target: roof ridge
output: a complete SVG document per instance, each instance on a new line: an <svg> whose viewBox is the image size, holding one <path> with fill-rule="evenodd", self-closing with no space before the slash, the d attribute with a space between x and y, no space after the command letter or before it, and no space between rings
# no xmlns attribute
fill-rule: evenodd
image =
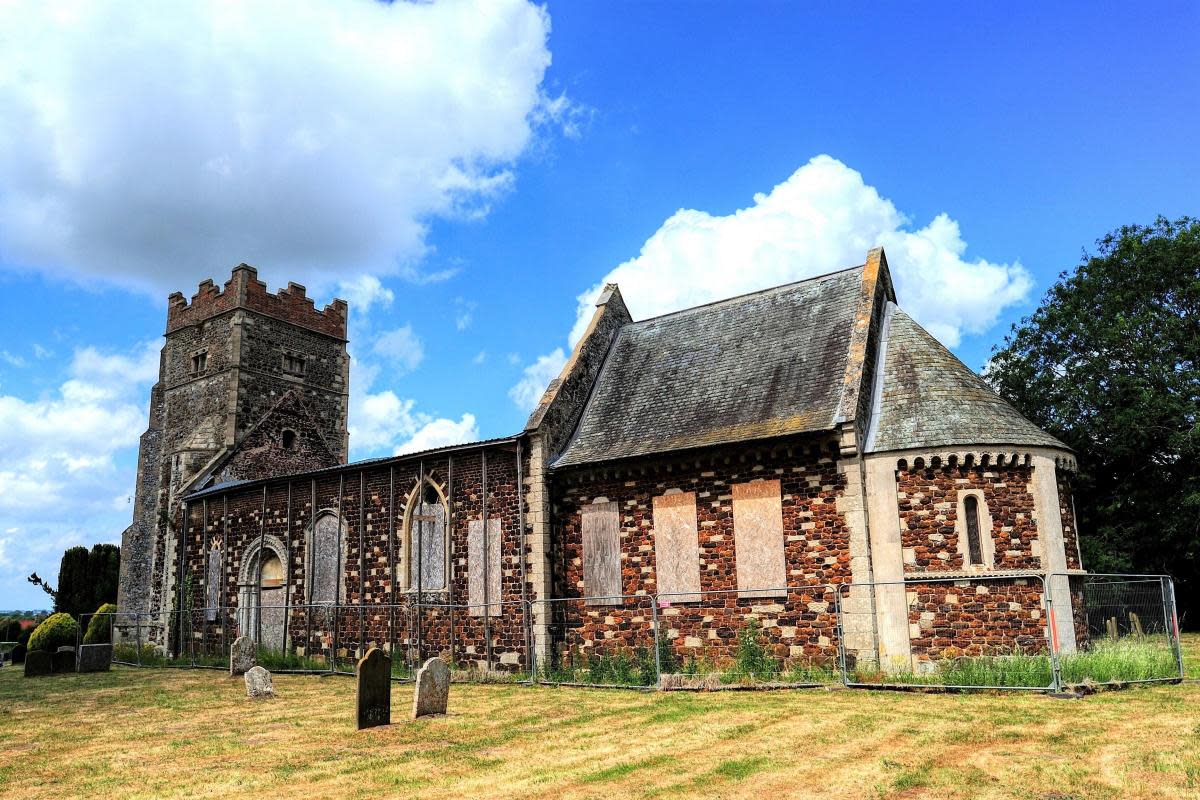
<svg viewBox="0 0 1200 800"><path fill-rule="evenodd" d="M678 316L724 304L746 299L750 297L767 294L793 288L803 284L830 278L843 273L863 269L866 263L834 270L829 272L795 281L724 298L634 321L622 326L622 330L630 327L671 317Z"/></svg>

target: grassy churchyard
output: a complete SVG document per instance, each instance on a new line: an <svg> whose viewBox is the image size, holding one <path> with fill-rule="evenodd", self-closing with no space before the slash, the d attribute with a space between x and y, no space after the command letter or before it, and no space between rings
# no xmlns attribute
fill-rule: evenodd
<svg viewBox="0 0 1200 800"><path fill-rule="evenodd" d="M276 701L248 701L242 681L209 670L117 669L108 673L23 679L19 668L0 668L0 796L28 798L181 796L503 798L731 797L760 799L781 797L1012 798L1103 798L1200 797L1200 683L1136 688L1071 701L1024 693L926 694L824 689L765 692L663 693L502 685L454 685L448 717L407 722L412 687L393 685L394 726L354 731L354 680L341 677L275 676ZM1186 637L1189 675L1200 678L1200 635Z"/></svg>

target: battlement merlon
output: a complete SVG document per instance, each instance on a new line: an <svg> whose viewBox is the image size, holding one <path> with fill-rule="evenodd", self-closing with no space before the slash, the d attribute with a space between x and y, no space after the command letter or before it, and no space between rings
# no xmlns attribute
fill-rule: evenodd
<svg viewBox="0 0 1200 800"><path fill-rule="evenodd" d="M217 288L212 279L203 280L189 303L181 292L174 292L168 298L167 334L235 309L246 309L342 340L346 339L348 307L344 300L335 299L322 310L317 310L312 299L307 298L305 286L291 282L275 294L269 292L266 284L258 279L256 269L244 263L234 268L231 276L222 289Z"/></svg>

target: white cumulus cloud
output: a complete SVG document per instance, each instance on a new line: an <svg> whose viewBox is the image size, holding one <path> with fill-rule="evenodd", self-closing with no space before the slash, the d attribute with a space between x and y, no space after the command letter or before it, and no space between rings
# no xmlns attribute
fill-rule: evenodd
<svg viewBox="0 0 1200 800"><path fill-rule="evenodd" d="M677 210L643 245L639 254L619 265L577 297L577 318L569 337L571 346L581 337L594 312L594 303L604 284L617 282L634 319L641 319L861 264L869 248L884 245L901 306L949 347L957 345L964 334L980 334L993 325L1003 309L1026 298L1033 282L1021 264L965 258L967 246L956 221L943 212L919 228L854 169L825 154L815 157L767 193L755 194L752 204L723 217L694 209ZM549 380L556 377L565 357L561 347L527 366L520 381L510 391L511 398L524 410L533 408Z"/></svg>
<svg viewBox="0 0 1200 800"><path fill-rule="evenodd" d="M414 266L426 251L427 222L436 216L478 216L513 183L512 167L542 128L576 133L569 99L547 96L541 84L550 61L548 13L527 0L449 0L440 3L345 0L210 2L190 0L147 6L115 0L13 0L0 4L0 242L7 263L90 279L100 277L159 292L192 285L196 276L220 272L241 261L257 264L269 279L306 279L316 287L365 274L393 273L415 280L428 278Z"/></svg>
<svg viewBox="0 0 1200 800"><path fill-rule="evenodd" d="M0 597L30 597L24 577L34 570L53 583L60 555L67 546L119 541L121 532L130 522L130 505L114 507L113 494L123 488L126 502L133 491L134 469L118 466L114 456L131 451L147 425L147 390L156 377L159 357L158 343L149 342L128 353L105 352L93 347L77 348L67 368L67 377L53 392L31 399L8 395L0 395L0 450L5 456L0 468L0 517L14 526L6 529L7 555L0 559Z"/></svg>
<svg viewBox="0 0 1200 800"><path fill-rule="evenodd" d="M444 418L432 420L426 423L408 440L395 449L396 455L421 451L439 447L475 441L479 439L479 432L475 417L471 414L463 414L458 421Z"/></svg>
<svg viewBox="0 0 1200 800"><path fill-rule="evenodd" d="M901 306L950 347L957 345L964 333L981 333L994 324L1003 308L1025 299L1033 283L1021 264L965 258L966 244L955 221L944 213L918 228L859 173L829 155L817 156L769 192L755 195L753 204L724 217L686 208L675 213L644 244L639 255L619 265L578 297L578 316L569 341L578 341L594 311L594 303L604 283L617 282L635 320L862 264L868 249L884 245Z"/></svg>
<svg viewBox="0 0 1200 800"><path fill-rule="evenodd" d="M566 363L567 355L562 347L539 357L531 364L524 368L521 379L509 390L509 396L522 411L531 412L537 405L551 380L558 377Z"/></svg>
<svg viewBox="0 0 1200 800"><path fill-rule="evenodd" d="M410 323L403 326L383 333L376 338L372 349L375 354L388 360L396 369L402 372L411 372L420 364L424 357L424 347L420 339L414 332Z"/></svg>

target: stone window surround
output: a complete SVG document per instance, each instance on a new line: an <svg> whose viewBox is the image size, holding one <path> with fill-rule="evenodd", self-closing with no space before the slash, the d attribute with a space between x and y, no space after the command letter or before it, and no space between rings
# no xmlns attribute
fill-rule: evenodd
<svg viewBox="0 0 1200 800"><path fill-rule="evenodd" d="M208 365L207 361L208 353L207 348L203 348L193 351L189 354L190 362L190 375L194 377L205 374L208 370Z"/></svg>
<svg viewBox="0 0 1200 800"><path fill-rule="evenodd" d="M662 591L663 580L660 568L665 552L659 553L659 538L658 521L655 517L655 501L687 494L691 499L691 517L695 540L691 543L694 549L695 574L679 575L673 579L695 584L695 590L688 588L662 593L669 595L666 599L672 604L695 603L702 602L702 580L700 566L701 551L699 539L698 507L695 493L676 487L666 489L661 495L651 499L652 528L654 539L655 567L655 593Z"/></svg>
<svg viewBox="0 0 1200 800"><path fill-rule="evenodd" d="M444 574L448 585L440 588L423 587L422 593L449 594L450 588L452 563L450 550L452 539L451 535L452 523L448 499L443 485L437 483L430 475L426 475L422 481L417 483L408 494L404 502L404 513L399 531L401 548L397 556L396 567L400 593L416 594L416 588L410 585L408 568L411 551L411 539L412 512L418 502L423 502L423 498L418 497L426 486L433 486L443 507L446 522L443 532L445 543L444 549L445 557Z"/></svg>
<svg viewBox="0 0 1200 800"><path fill-rule="evenodd" d="M962 558L962 572L986 572L994 569L995 561L995 535L992 518L983 489L958 489L956 503L956 517L954 527L957 540L957 552ZM978 516L982 564L972 564L970 558L965 509L965 501L967 497L975 497L978 504Z"/></svg>
<svg viewBox="0 0 1200 800"><path fill-rule="evenodd" d="M256 591L259 583L262 560L260 556L260 538L253 538L243 550L237 578L238 597L237 620L243 631L252 630L256 623L257 608L256 603ZM287 547L279 537L268 534L261 538L262 550L271 552L286 567L289 557Z"/></svg>
<svg viewBox="0 0 1200 800"><path fill-rule="evenodd" d="M305 528L304 602L309 604L313 603L312 596L313 586L312 575L314 571L314 558L313 547L314 523L325 517L338 518L338 511L334 508L319 509L311 521ZM340 566L337 577L337 587L336 603L344 603L346 598L345 578L349 546L348 531L344 517L339 520L340 560Z"/></svg>
<svg viewBox="0 0 1200 800"><path fill-rule="evenodd" d="M298 351L284 349L281 354L281 367L282 373L286 376L300 379L305 378L307 374L308 356ZM298 368L291 368L293 362L298 364Z"/></svg>
<svg viewBox="0 0 1200 800"><path fill-rule="evenodd" d="M622 592L621 579L622 566L621 527L619 504L604 496L598 496L587 506L580 509L581 547L581 554L583 570L584 593L589 599L585 601L585 605L620 605L621 601L620 596ZM584 531L585 522L589 514L611 514L614 519L617 538L615 552L617 560L616 569L616 593L608 593L601 591L591 591L589 584L590 570L587 552L587 537Z"/></svg>

